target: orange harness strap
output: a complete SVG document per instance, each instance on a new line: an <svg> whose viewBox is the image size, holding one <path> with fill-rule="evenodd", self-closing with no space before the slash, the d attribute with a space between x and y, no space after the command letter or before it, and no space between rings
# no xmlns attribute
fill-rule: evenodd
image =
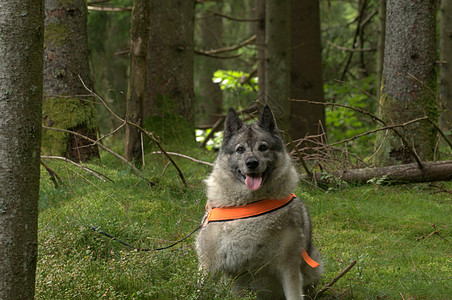
<svg viewBox="0 0 452 300"><path fill-rule="evenodd" d="M290 194L289 196L283 199L266 199L245 205L240 206L222 207L211 208L208 210L208 214L205 225L209 222L215 222L228 221L258 216L278 209L290 203L296 197L294 194Z"/></svg>
<svg viewBox="0 0 452 300"><path fill-rule="evenodd" d="M287 205L294 199L297 197L292 193L287 197L283 199L266 199L262 200L249 204L241 206L224 207L210 208L206 207L208 214L204 223L204 227L210 222L216 222L229 221L259 216L260 215L274 211ZM303 248L302 256L306 263L314 269L320 265L310 257L307 252Z"/></svg>

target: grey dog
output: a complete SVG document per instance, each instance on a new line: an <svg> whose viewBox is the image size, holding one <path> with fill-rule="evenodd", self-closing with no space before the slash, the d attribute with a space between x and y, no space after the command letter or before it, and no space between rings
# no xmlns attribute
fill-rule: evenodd
<svg viewBox="0 0 452 300"><path fill-rule="evenodd" d="M290 299L302 299L306 292L319 281L323 269L320 254L311 241L311 222L305 205L301 199L294 197L288 204L269 212L250 217L214 222L205 221L197 236L196 245L200 270L205 274L219 274L234 278L233 289L239 296L246 287L257 292L258 298L275 299L283 298ZM223 144L210 175L205 182L207 186L207 207L209 211L216 208L226 208L242 207L267 199L282 199L294 192L298 182L298 175L285 148L270 108L265 106L257 123L246 124L241 121L234 110L230 109L226 118ZM317 267L310 266L302 256L303 250L314 261L318 263Z"/></svg>

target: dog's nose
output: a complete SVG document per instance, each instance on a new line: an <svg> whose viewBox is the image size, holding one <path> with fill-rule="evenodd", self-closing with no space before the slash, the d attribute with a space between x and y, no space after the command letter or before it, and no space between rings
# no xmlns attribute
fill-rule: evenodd
<svg viewBox="0 0 452 300"><path fill-rule="evenodd" d="M253 158L248 158L246 161L246 166L251 170L253 170L257 168L259 164L259 161L256 159L252 157Z"/></svg>

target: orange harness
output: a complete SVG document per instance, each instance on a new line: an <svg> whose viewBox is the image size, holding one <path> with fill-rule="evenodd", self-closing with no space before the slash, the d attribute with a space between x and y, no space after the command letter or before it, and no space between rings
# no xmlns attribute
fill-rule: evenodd
<svg viewBox="0 0 452 300"><path fill-rule="evenodd" d="M240 206L222 207L216 207L212 208L206 205L206 209L208 213L206 219L205 217L204 226L205 226L210 222L220 222L229 221L248 218L255 217L274 211L283 207L289 204L297 197L292 193L287 197L283 199L266 199L255 202L245 205ZM314 269L320 265L310 257L307 252L303 248L302 256L306 263Z"/></svg>

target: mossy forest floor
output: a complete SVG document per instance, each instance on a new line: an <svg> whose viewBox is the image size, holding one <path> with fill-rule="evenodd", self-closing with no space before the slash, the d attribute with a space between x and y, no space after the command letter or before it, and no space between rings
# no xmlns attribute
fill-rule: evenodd
<svg viewBox="0 0 452 300"><path fill-rule="evenodd" d="M47 162L64 180L65 185L55 188L46 171L42 170L39 225L39 252L36 289L36 299L233 299L227 283L212 279L200 286L193 237L170 249L157 252L137 252L92 231L89 226L94 226L138 247L150 248L164 246L183 237L197 227L203 214L206 199L203 181L211 168L180 158L176 159L188 181L188 187L184 187L173 167L169 166L164 173L166 160L153 154L143 172L156 184L151 187L118 161L105 157L102 164L88 165L114 180L104 182L77 168L63 162L51 161ZM452 195L439 189L452 189L452 183L438 183L433 186L429 184L386 186L372 184L334 188L326 192L301 183L296 192L308 205L314 226L313 230L315 242L320 249L325 265L325 273L317 289L321 289L353 261L357 261L356 265L319 299L452 299ZM210 161L214 159L214 154L197 151L192 156ZM427 235L444 227L438 234Z"/></svg>

